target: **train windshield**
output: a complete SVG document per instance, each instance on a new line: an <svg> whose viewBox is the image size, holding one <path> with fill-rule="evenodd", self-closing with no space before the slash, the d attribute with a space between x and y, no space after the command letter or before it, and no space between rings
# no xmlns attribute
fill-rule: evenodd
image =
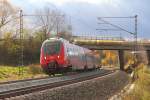
<svg viewBox="0 0 150 100"><path fill-rule="evenodd" d="M59 53L60 52L60 48L61 44L60 42L49 42L45 43L44 47L43 45L44 53L46 55L54 55Z"/></svg>

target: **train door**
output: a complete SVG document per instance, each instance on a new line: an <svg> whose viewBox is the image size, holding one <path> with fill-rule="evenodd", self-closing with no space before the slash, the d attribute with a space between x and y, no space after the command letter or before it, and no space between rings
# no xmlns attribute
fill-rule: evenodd
<svg viewBox="0 0 150 100"><path fill-rule="evenodd" d="M85 66L84 64L84 69L87 69L88 66L87 59L86 49L83 48L83 59Z"/></svg>
<svg viewBox="0 0 150 100"><path fill-rule="evenodd" d="M71 66L73 66L73 58L72 60L73 55L72 50L69 43L68 45L67 43L67 58Z"/></svg>
<svg viewBox="0 0 150 100"><path fill-rule="evenodd" d="M81 54L80 55L81 65L82 63L81 68L84 69L86 65L86 59L85 55L84 48L81 48Z"/></svg>
<svg viewBox="0 0 150 100"><path fill-rule="evenodd" d="M83 69L83 64L82 55L83 57L82 52L82 48L81 47L77 47L77 56L78 60L77 58L78 65L78 69Z"/></svg>
<svg viewBox="0 0 150 100"><path fill-rule="evenodd" d="M71 60L72 58L72 67L75 71L76 70L78 65L77 62L76 52L77 54L76 49L73 44L72 46L71 44L71 49L72 55Z"/></svg>

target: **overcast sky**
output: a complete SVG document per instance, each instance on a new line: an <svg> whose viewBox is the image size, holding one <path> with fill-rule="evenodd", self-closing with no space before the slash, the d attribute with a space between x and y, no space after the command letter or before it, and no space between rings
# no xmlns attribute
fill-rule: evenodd
<svg viewBox="0 0 150 100"><path fill-rule="evenodd" d="M149 27L150 19L150 8L149 3L150 5L150 0L11 0L11 3L21 8L27 13L33 13L35 9L44 7L45 5L48 6L55 7L59 9L68 15L73 25L73 32L76 33L81 34L86 33L90 34L91 33L95 33L100 34L105 33L111 35L110 32L106 31L104 32L95 30L98 28L104 28L104 26L96 24L99 22L100 22L97 18L97 17L104 16L133 16L137 14L138 16L138 36L144 38L150 38L150 25ZM104 19L114 24L116 24L125 29L129 31L134 32L134 19L112 19L114 20ZM121 32L115 32L114 30L114 33L121 33L124 35L129 33Z"/></svg>

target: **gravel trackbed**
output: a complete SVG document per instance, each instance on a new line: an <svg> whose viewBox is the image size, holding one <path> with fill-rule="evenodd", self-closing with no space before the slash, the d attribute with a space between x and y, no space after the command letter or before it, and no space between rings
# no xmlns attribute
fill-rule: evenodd
<svg viewBox="0 0 150 100"><path fill-rule="evenodd" d="M72 84L59 87L58 87L51 89L44 90L39 92L36 92L20 96L16 97L8 98L5 100L107 100L113 95L118 92L125 86L128 84L129 77L128 76L125 72L119 71L117 71L113 73L112 74L101 77L96 78L89 80Z"/></svg>

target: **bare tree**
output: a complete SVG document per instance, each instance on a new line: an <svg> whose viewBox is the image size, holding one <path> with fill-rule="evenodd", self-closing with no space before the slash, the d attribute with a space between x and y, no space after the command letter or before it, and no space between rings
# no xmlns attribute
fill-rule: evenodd
<svg viewBox="0 0 150 100"><path fill-rule="evenodd" d="M0 9L1 7L0 12L0 33L2 30L2 28L12 21L12 20L15 16L16 12L16 8L15 8L6 0L0 0Z"/></svg>
<svg viewBox="0 0 150 100"><path fill-rule="evenodd" d="M6 0L1 0L0 3L0 9L1 7L0 12L0 29L2 27L11 21L10 18L14 16L13 15L15 11L15 10L11 4Z"/></svg>
<svg viewBox="0 0 150 100"><path fill-rule="evenodd" d="M50 33L55 32L57 35L61 33L66 33L68 30L66 27L69 25L67 24L65 14L60 11L61 10L56 9L54 10L53 8L53 10L48 7L44 7L46 8L37 11L36 14L38 15L37 18L38 21L37 25L41 26L44 34L45 34L45 39L53 34Z"/></svg>
<svg viewBox="0 0 150 100"><path fill-rule="evenodd" d="M67 24L65 25L64 26L60 32L59 31L58 36L68 40L71 41L72 37L71 39L72 35L72 26Z"/></svg>

